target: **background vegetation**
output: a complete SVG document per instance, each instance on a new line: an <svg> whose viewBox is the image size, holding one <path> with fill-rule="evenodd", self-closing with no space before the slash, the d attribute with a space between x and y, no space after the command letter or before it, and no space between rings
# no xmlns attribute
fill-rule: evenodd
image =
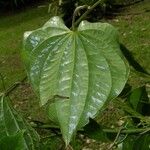
<svg viewBox="0 0 150 150"><path fill-rule="evenodd" d="M17 10L1 12L0 17L0 72L5 84L5 88L7 88L15 82L22 80L26 74L24 67L21 60L20 52L22 48L22 38L25 31L37 29L42 25L52 16L56 14L60 14L65 17L66 23L70 18L71 11L69 14L69 18L66 13L66 9L70 4L64 2L59 8L59 3L55 1L34 4L34 7L28 6L25 7L21 10ZM149 0L126 7L120 8L120 6L132 1L125 0L127 1L120 0L110 4L116 6L112 13L114 14L113 16L109 13L106 15L101 15L104 17L98 17L95 19L104 22L108 22L115 26L119 30L121 42L125 44L129 51L137 62L143 67L146 72L150 73L150 59L150 41L149 43L150 35L149 29L150 27L149 21L150 15L150 4ZM43 111L39 107L38 102L30 86L26 80L14 92L9 95L13 101L14 106L32 125L37 121L40 125L40 122L47 122L47 118L43 115ZM97 120L98 122L106 127L115 128L119 128L122 124L128 120L121 118L126 118L127 114L125 112L123 108L120 108L120 103L117 103L118 99L116 101L109 104L106 111L103 112L103 117L98 117ZM131 66L131 72L129 80L127 85L132 86L132 90L142 86L146 86L145 87L149 97L150 94L150 79L148 75L138 72ZM76 149L86 148L97 149L100 147L105 149L112 143L98 142L87 137L83 137L80 134L78 138L79 140L77 145L76 143ZM62 142L59 136L53 137L53 131L51 134L49 130L42 129L42 130L37 129L42 136L45 144L48 143L51 145L44 147L47 148L56 149L60 146ZM3 5L6 9L9 6L16 9L16 6L22 6L30 3L23 1L6 1L0 0L0 7ZM0 81L0 93L4 90L2 81ZM89 16L88 19L95 21L94 17ZM88 3L88 1L83 1L79 0L80 3ZM99 12L95 9L94 15L99 14ZM52 4L53 7L49 8L49 4ZM47 136L51 136L51 138L47 140ZM74 2L73 0L68 2ZM71 8L75 6L73 5Z"/></svg>

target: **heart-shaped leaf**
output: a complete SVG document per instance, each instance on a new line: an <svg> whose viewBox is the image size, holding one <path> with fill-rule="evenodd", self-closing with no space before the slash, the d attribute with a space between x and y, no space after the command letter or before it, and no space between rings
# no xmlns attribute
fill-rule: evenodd
<svg viewBox="0 0 150 150"><path fill-rule="evenodd" d="M72 31L65 26L62 20L58 17L53 17L40 29L30 32L25 33L23 56L26 66L29 78L35 91L40 99L40 104L43 105L48 102L48 110L49 118L59 124L66 144L69 144L72 136L76 131L79 128L88 123L89 118L94 118L100 109L110 100L116 97L122 90L128 77L129 69L127 64L120 50L120 45L118 41L118 34L115 28L109 24L105 23L90 23L86 21L82 21L76 31Z"/></svg>
<svg viewBox="0 0 150 150"><path fill-rule="evenodd" d="M17 137L17 134L22 132L24 133L22 138L20 142L24 142L22 143L20 143L23 148L21 149L27 150L31 150L38 149L39 145L38 147L39 141L39 137L35 130L25 121L23 119L12 107L8 98L6 96L4 99L3 95L1 98L0 96L0 141L8 138L8 140L13 140L13 136L17 138L20 134ZM4 144L3 146L5 146ZM12 148L13 150L13 147Z"/></svg>

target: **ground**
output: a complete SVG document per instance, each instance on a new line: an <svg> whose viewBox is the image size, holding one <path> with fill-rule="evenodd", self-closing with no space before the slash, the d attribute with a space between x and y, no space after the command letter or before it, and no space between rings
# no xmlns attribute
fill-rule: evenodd
<svg viewBox="0 0 150 150"><path fill-rule="evenodd" d="M33 30L38 28L46 22L53 14L48 12L48 7L46 4L45 6L39 7L27 8L20 12L10 14L0 15L0 72L3 77L4 83L6 89L15 82L22 80L26 75L23 63L21 57L23 34L26 31ZM150 19L150 4L149 0L144 0L146 1L136 4L124 9L118 16L110 20L105 18L103 21L108 22L115 26L118 30L120 34L120 41L128 48L135 58L141 65L146 71L150 73L150 38L150 31L149 33L150 25L149 21ZM43 111L38 105L38 101L27 80L26 81L14 91L11 95L12 100L14 105L19 111L23 116L29 120L36 120L45 121L46 117L43 117ZM133 87L138 87L142 85L146 82L150 82L150 78L143 74L137 73L131 66L131 70L130 77L128 83L133 85ZM122 114L122 112L117 110L110 104L109 109L105 117L101 118L101 122L107 123L110 117L113 118L111 123L109 120L109 126L114 125L114 121L116 123L120 116L116 116L118 112ZM3 92L4 88L3 85L2 80L0 80L0 92ZM91 145L85 142L83 147L91 147Z"/></svg>

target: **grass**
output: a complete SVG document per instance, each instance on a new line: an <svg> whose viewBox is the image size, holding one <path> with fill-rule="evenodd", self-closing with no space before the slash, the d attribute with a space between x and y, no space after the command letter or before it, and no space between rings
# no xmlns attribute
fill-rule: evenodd
<svg viewBox="0 0 150 150"><path fill-rule="evenodd" d="M120 40L130 51L134 57L137 62L149 73L150 73L150 39L150 30L149 32L150 26L149 20L150 18L150 4L149 0L145 0L144 2L133 5L124 10L125 11L121 13L121 15L114 19L109 21L112 24L119 30L120 36ZM143 84L143 82L147 82L148 80L150 83L150 78L145 76L139 76L141 75L131 68L132 69L129 80L132 85L139 86Z"/></svg>
<svg viewBox="0 0 150 150"><path fill-rule="evenodd" d="M26 31L33 30L40 27L41 26L51 17L51 15L47 13L47 7L43 8L39 8L35 7L36 8L32 8L22 11L22 12L6 16L0 16L0 64L0 71L4 78L6 86L7 87L16 81L20 80L25 74L24 68L21 59L21 55L20 55L22 48L23 33ZM2 91L2 87L0 83L0 91Z"/></svg>
<svg viewBox="0 0 150 150"><path fill-rule="evenodd" d="M42 7L38 8L34 7L24 10L19 13L0 16L0 72L4 78L6 88L13 83L22 79L26 75L24 67L22 62L20 53L21 53L22 48L23 32L36 29L42 26L52 15L47 13L47 7ZM125 44L130 51L138 62L150 73L150 30L149 32L150 26L149 20L150 18L150 13L147 12L147 10L150 10L150 4L149 0L145 0L144 2L129 7L122 12L121 15L111 20L105 20L112 24L119 30L120 34L120 38L121 42ZM44 119L42 113L42 112L38 106L38 103L35 96L28 83L25 83L20 86L11 96L14 101L14 105L26 118L40 120ZM140 86L148 80L150 80L149 78L136 72L136 71L132 69L129 81L130 84L134 85L134 87ZM101 120L107 123L107 119L111 126L114 122L113 118L110 119L110 117L107 113L108 118L102 118ZM3 90L2 82L0 80L0 92L4 91ZM116 109L114 112L114 119L116 116ZM113 116L112 111L110 111L111 117ZM84 146L87 147L87 144Z"/></svg>

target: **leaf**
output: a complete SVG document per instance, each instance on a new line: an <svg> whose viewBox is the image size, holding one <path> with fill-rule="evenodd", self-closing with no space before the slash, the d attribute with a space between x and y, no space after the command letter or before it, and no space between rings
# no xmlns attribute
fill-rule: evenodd
<svg viewBox="0 0 150 150"><path fill-rule="evenodd" d="M134 146L133 150L136 150L134 149L139 150L149 150L150 148L150 134L145 134L143 135L138 137L138 139L134 142Z"/></svg>
<svg viewBox="0 0 150 150"><path fill-rule="evenodd" d="M149 102L148 94L147 94L145 86L141 87L140 87L133 90L132 92L129 96L128 100L132 106L134 110L144 115L146 114L144 113L148 114L149 111L150 113L149 108L149 106L150 104L148 104Z"/></svg>
<svg viewBox="0 0 150 150"><path fill-rule="evenodd" d="M32 129L28 123L24 121L18 113L14 110L10 104L10 102L8 98L2 96L0 99L0 136L1 134L0 139L1 140L7 136L17 136L15 135L19 132L25 131L23 137L24 145L24 149L27 150L31 150L38 149L39 139L39 137L37 133Z"/></svg>
<svg viewBox="0 0 150 150"><path fill-rule="evenodd" d="M131 92L132 88L132 86L127 83L122 91L119 96L120 97L123 99L128 97L126 96L129 96Z"/></svg>
<svg viewBox="0 0 150 150"><path fill-rule="evenodd" d="M30 32L25 32L24 35L24 44L23 42L24 48L23 55L22 55L25 62L25 63L27 69L29 68L30 70L30 61L35 57L34 54L34 48L40 46L38 45L42 43L42 42L48 38L52 37L53 36L60 35L66 33L66 30L70 30L63 24L63 22L58 19L60 18L56 18L49 20L42 28L35 30L33 31L35 32L28 31ZM32 59L31 57L32 55Z"/></svg>
<svg viewBox="0 0 150 150"><path fill-rule="evenodd" d="M59 124L62 132L65 143L68 145L71 139L73 134L75 134L76 130L87 124L90 118L94 118L98 112L107 103L121 92L127 80L129 72L129 67L120 50L120 46L118 40L118 34L115 28L109 24L105 23L90 23L86 21L82 21L76 31L72 31L65 26L62 20L58 17L53 17L40 29L30 32L25 33L23 56L29 78L35 91L39 98L41 106L47 104L48 106L48 112L49 118Z"/></svg>
<svg viewBox="0 0 150 150"><path fill-rule="evenodd" d="M94 120L92 119L91 118L89 124L87 124L84 128L84 130L88 137L96 140L104 142L108 142L110 140L107 138L107 134L103 131L102 127Z"/></svg>
<svg viewBox="0 0 150 150"><path fill-rule="evenodd" d="M122 150L149 150L150 148L150 134L145 134L141 135L130 135L126 138L122 144Z"/></svg>
<svg viewBox="0 0 150 150"><path fill-rule="evenodd" d="M1 139L0 142L0 149L3 150L13 150L11 149L16 150L21 150L25 149L24 144L23 132L19 131L21 132L14 134L16 135L7 136Z"/></svg>
<svg viewBox="0 0 150 150"><path fill-rule="evenodd" d="M134 150L133 147L135 140L137 137L133 135L129 135L123 142L121 146L122 148L122 150Z"/></svg>

